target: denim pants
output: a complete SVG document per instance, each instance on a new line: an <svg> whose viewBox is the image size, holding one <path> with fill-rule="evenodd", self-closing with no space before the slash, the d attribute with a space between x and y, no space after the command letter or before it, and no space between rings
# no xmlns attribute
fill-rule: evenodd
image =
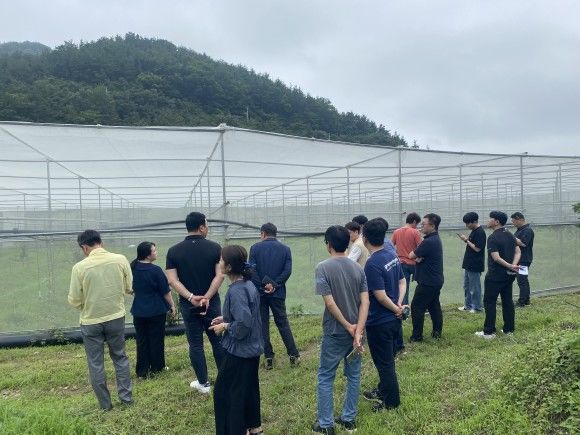
<svg viewBox="0 0 580 435"><path fill-rule="evenodd" d="M482 307L481 300L481 281L480 277L481 273L472 271L464 270L464 306L466 309L480 311Z"/></svg>
<svg viewBox="0 0 580 435"><path fill-rule="evenodd" d="M112 405L104 366L104 342L108 345L109 351L115 370L118 395L121 402L132 403L132 387L130 371L130 363L125 351L125 318L120 318L101 323L88 325L79 325L87 358L91 384L102 409L110 409Z"/></svg>
<svg viewBox="0 0 580 435"><path fill-rule="evenodd" d="M221 344L220 339L213 331L209 329L212 319L221 315L221 309L218 301L217 303L212 300L206 314L202 315L191 312L192 305L186 301L180 301L180 307L184 322L185 330L189 346L189 353L190 361L199 383L204 385L208 380L208 375L206 359L203 344L203 333L205 332L211 344L214 358L218 369L219 370L225 352Z"/></svg>
<svg viewBox="0 0 580 435"><path fill-rule="evenodd" d="M262 334L264 342L264 354L265 358L274 358L274 353L270 338L270 309L271 309L275 323L278 329L289 356L299 356L288 320L285 303L285 299L269 296L261 295L260 300L260 312L262 324Z"/></svg>
<svg viewBox="0 0 580 435"><path fill-rule="evenodd" d="M332 427L334 423L333 400L333 388L336 371L342 359L344 362L343 374L347 379L346 393L341 416L342 421L354 421L357 413L358 402L360 387L360 382L362 359L360 355L348 362L345 357L353 350L353 339L349 334L341 335L328 335L324 334L322 339L320 355L320 366L318 370L317 396L318 410L318 420L321 427L324 428Z"/></svg>
<svg viewBox="0 0 580 435"><path fill-rule="evenodd" d="M406 292L404 297L403 302L404 305L408 305L411 277L412 275L414 279L415 273L415 267L414 265L410 265L403 263L401 263L403 274L406 280Z"/></svg>
<svg viewBox="0 0 580 435"><path fill-rule="evenodd" d="M371 356L379 374L379 382L378 386L379 396L386 406L394 409L400 405L400 398L399 387L395 370L395 366L394 355L392 351L393 347L392 343L398 336L401 329L401 320L395 320L374 326L367 326L366 330Z"/></svg>

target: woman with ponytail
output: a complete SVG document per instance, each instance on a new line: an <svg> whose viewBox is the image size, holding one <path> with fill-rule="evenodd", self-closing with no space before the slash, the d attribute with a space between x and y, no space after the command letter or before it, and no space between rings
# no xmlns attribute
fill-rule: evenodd
<svg viewBox="0 0 580 435"><path fill-rule="evenodd" d="M232 435L259 434L263 433L261 426L260 397L258 374L260 356L263 352L263 343L261 329L259 293L250 279L253 272L247 262L247 251L241 246L231 245L222 248L220 266L222 273L227 275L231 283L226 294L223 306L223 315L212 320L211 329L222 336L222 345L225 350L225 356L219 369L214 392L214 410L217 435Z"/></svg>
<svg viewBox="0 0 580 435"><path fill-rule="evenodd" d="M133 275L133 283L134 299L131 310L136 334L137 355L136 374L140 379L165 369L165 361L164 346L166 315L169 310L175 316L176 310L171 295L167 279L162 269L152 263L157 259L156 245L151 242L141 242L137 248L137 258L130 263Z"/></svg>

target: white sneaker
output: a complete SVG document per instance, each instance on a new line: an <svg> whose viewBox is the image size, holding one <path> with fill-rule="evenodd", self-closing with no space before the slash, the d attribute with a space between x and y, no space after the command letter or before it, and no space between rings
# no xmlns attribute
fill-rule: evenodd
<svg viewBox="0 0 580 435"><path fill-rule="evenodd" d="M465 306L462 306L458 307L458 310L461 311L468 311L468 307L467 309Z"/></svg>
<svg viewBox="0 0 580 435"><path fill-rule="evenodd" d="M474 314L477 312L475 309L471 309L470 311L469 309L469 313Z"/></svg>
<svg viewBox="0 0 580 435"><path fill-rule="evenodd" d="M513 335L513 332L504 332L503 328L502 330L501 328L501 332L506 335Z"/></svg>
<svg viewBox="0 0 580 435"><path fill-rule="evenodd" d="M474 333L476 336L481 337L485 339L492 339L496 338L496 337L495 333L491 334L486 334L482 331L478 331Z"/></svg>
<svg viewBox="0 0 580 435"><path fill-rule="evenodd" d="M190 383L190 387L197 390L198 391L203 394L207 394L210 393L211 389L210 383L208 382L204 384L201 384L197 381L199 380L195 380Z"/></svg>

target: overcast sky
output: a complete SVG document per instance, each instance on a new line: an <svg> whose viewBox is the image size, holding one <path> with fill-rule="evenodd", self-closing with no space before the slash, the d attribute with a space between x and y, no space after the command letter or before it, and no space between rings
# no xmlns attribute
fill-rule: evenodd
<svg viewBox="0 0 580 435"><path fill-rule="evenodd" d="M489 0L483 1L415 1L295 0L163 1L155 0L129 1L110 0L84 1L64 0L2 2L0 17L0 41L34 40L54 47L66 40L78 41L133 32L143 36L161 38L231 63L244 65L301 88L312 95L328 98L339 110L359 113L401 134L411 143L414 139L423 147L451 150L580 155L580 1Z"/></svg>

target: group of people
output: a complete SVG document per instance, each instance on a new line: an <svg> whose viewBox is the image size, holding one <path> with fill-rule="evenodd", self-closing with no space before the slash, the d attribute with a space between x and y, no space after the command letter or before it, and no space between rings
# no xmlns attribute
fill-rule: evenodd
<svg viewBox="0 0 580 435"><path fill-rule="evenodd" d="M135 296L131 309L136 336L137 358L135 370L137 377L144 379L166 369L164 349L166 315L177 313L170 289L177 292L189 348L190 361L196 376L189 386L204 395L213 390L215 423L217 434L262 434L260 404L259 373L260 356L264 354L264 369L273 370L275 358L269 332L271 311L293 368L300 364L300 357L286 314L286 283L292 272L291 250L278 240L276 226L268 222L261 227L260 241L251 247L249 255L242 246L231 245L223 247L207 238L208 224L204 214L192 211L186 218L187 238L168 249L165 271L152 263L157 259L157 248L153 242L141 242L137 248L137 257L130 264L125 257L105 250L99 232L87 229L76 239L86 258L73 266L68 301L80 311L80 323L91 383L101 408L110 411L112 404L104 369L104 342L108 347L115 369L119 399L125 406L133 403L129 360L125 351L124 293ZM374 402L373 411L397 408L400 403L399 388L395 369L395 355L404 350L402 322L410 313L412 321L411 342L422 342L425 313L430 312L433 338L442 337L443 319L439 298L443 283L443 249L438 233L441 218L432 212L422 217L412 212L406 219L406 224L387 238L388 222L382 218L368 219L360 214L344 226L335 225L326 229L324 241L330 257L317 265L315 271L315 292L322 297L325 306L317 383L317 419L311 430L318 433L334 433L335 424L351 431L356 429L362 358L366 341L379 378L376 388L363 392L363 397ZM511 220L518 229L514 237L504 227L508 217L504 212L492 211L488 225L493 231L487 240L488 268L484 283L485 328L477 334L489 339L495 337L495 306L498 295L502 297L505 334L514 331L514 310L511 298L512 284L516 275L521 289L518 304L529 304L528 270L532 260L533 232L521 213L514 213ZM465 303L460 309L475 313L481 310L481 285L486 239L475 212L465 214L463 219L471 234L458 236L467 244L463 264ZM346 396L341 414L335 418L333 411L333 387L336 371L342 360L347 381ZM203 343L204 332L209 339L218 374L214 384L210 383ZM218 291L227 275L230 283L222 305ZM409 307L409 284L413 279L417 284Z"/></svg>

